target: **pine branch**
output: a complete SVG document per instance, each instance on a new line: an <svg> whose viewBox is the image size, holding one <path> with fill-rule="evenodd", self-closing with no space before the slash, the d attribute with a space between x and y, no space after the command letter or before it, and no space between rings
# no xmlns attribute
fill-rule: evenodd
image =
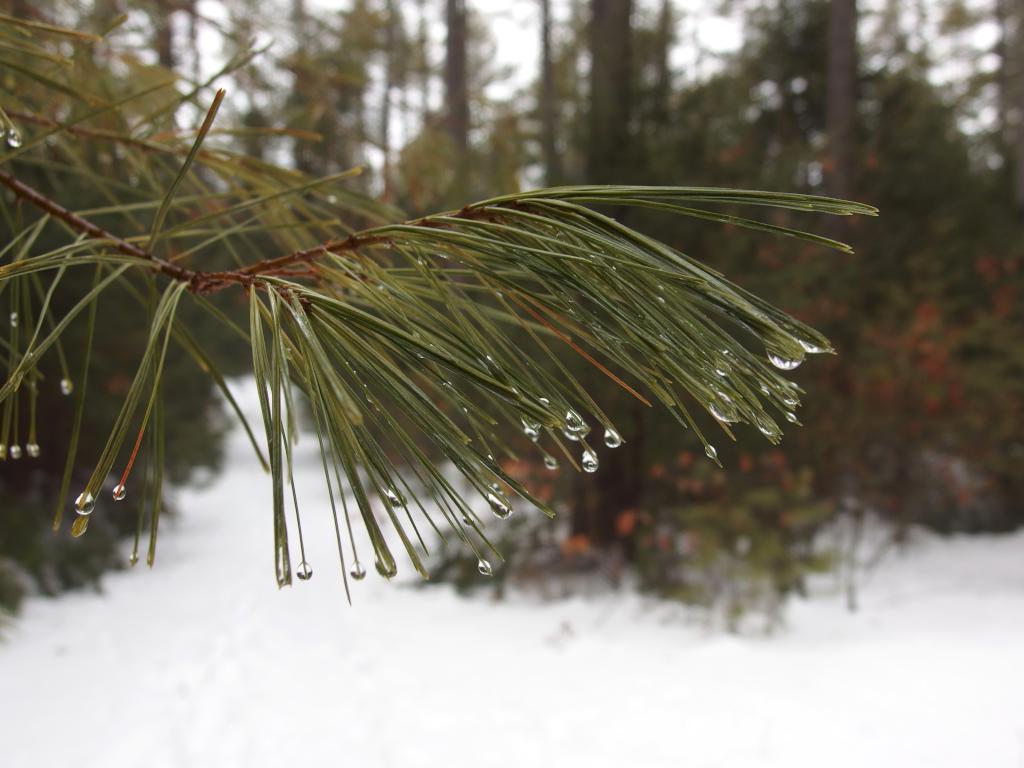
<svg viewBox="0 0 1024 768"><path fill-rule="evenodd" d="M179 96L147 88L146 120L126 113L135 96L109 101L78 80L59 88L59 99L74 92L117 127L81 127L82 116L62 122L32 118L56 143L53 148L36 135L1 159L0 183L43 215L28 224L0 200L13 239L0 255L0 294L35 327L4 340L8 375L0 391L0 447L17 444L22 389L38 387L66 329L86 312L91 340L97 302L114 285L146 311L150 330L139 366L105 446L75 504L74 535L82 535L115 464L122 469L112 497L122 499L138 456L154 462L149 563L153 559L160 502L164 433L162 372L170 343L183 349L241 413L213 360L200 345L179 307L198 307L249 348L259 396L265 448L256 452L271 472L275 575L280 585L311 575L292 469L300 401L312 412L334 519L343 580L363 577L359 548L370 546L377 571L389 579L399 568L386 529L393 531L413 566L424 577L426 544L416 520L443 538L448 531L478 555L482 574L492 571L484 552L493 549L476 498L502 520L512 514L514 496L552 516L552 510L505 470L502 459L518 456L511 435L519 436L552 470L561 455L573 468L596 472L600 461L590 442L591 423L599 424L608 448L623 442L571 359L613 382L645 405L659 407L700 439L710 460L719 461L701 422L734 439L738 425L747 424L774 444L783 436L776 419L797 423L800 389L782 375L810 354L832 352L828 339L680 252L599 212L604 207L636 206L670 215L746 227L845 251L842 243L790 227L735 215L737 205L833 215L875 215L871 206L808 195L685 187L572 186L504 195L434 215L402 221L395 211L340 185L351 173L313 180L207 146L220 93L196 132L164 131L139 136L138 128L179 106ZM27 181L28 174L90 186L108 205L77 213ZM79 160L82 142L116 146L143 179L135 186ZM90 287L75 304L51 318L51 297L58 282L87 264L94 273ZM249 302L249 329L239 328L214 302L230 286L242 286ZM37 303L32 282L51 278ZM28 102L14 114L39 114L38 106ZM293 571L290 552L297 543L301 561ZM42 232L57 247L35 247Z"/></svg>

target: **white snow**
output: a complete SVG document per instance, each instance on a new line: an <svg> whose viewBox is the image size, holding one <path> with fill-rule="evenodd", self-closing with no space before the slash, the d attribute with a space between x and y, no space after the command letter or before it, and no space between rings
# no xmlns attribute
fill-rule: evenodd
<svg viewBox="0 0 1024 768"><path fill-rule="evenodd" d="M792 604L786 629L769 637L739 637L699 628L681 608L622 593L544 603L520 595L505 602L459 598L447 587L419 590L370 576L354 587L354 608L346 606L332 553L333 536L316 461L301 473L308 547L314 579L279 592L273 584L268 485L237 432L230 442L226 472L207 488L178 491L180 518L163 526L157 566L107 576L103 594L82 591L55 599L33 599L0 639L0 764L5 768L46 768L342 766L413 768L547 766L601 768L896 766L1019 768L1024 761L1024 535L946 540L922 537L909 553L890 557L862 590L860 613L849 614L836 594Z"/></svg>

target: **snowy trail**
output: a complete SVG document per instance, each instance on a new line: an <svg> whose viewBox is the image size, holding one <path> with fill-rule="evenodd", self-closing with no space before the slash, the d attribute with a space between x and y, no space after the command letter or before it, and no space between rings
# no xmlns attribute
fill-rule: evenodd
<svg viewBox="0 0 1024 768"><path fill-rule="evenodd" d="M900 766L1018 768L1024 767L1024 535L923 542L909 556L890 559L863 592L863 611L850 616L834 596L796 604L789 610L789 630L771 638L742 638L704 632L680 621L678 609L623 595L540 604L522 598L503 603L458 598L446 587L419 591L370 576L354 586L354 609L344 605L328 516L306 495L304 521L315 578L279 593L272 582L268 485L238 434L230 440L225 473L209 487L178 492L179 519L163 528L156 568L109 575L102 595L84 592L28 602L21 618L0 638L0 766L7 768L233 767L350 765L371 768L559 766L572 767ZM310 461L299 488L321 487L318 463Z"/></svg>

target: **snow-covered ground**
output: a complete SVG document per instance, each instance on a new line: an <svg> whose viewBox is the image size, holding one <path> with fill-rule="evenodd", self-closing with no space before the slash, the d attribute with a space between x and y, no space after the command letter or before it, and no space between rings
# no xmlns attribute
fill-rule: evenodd
<svg viewBox="0 0 1024 768"><path fill-rule="evenodd" d="M521 596L502 603L457 597L447 586L422 591L371 576L354 586L354 608L344 604L325 502L306 493L304 522L315 578L279 592L272 581L268 485L237 433L229 444L228 471L207 488L179 491L180 518L163 527L157 567L110 575L103 594L84 592L27 602L23 615L0 637L0 767L45 768L336 766L415 768L546 766L599 768L925 766L1024 767L1024 535L920 541L908 554L891 557L861 590L861 612L851 616L834 594L792 605L786 630L771 637L737 637L698 628L679 608L623 594L545 603ZM299 487L321 487L318 464L310 462Z"/></svg>

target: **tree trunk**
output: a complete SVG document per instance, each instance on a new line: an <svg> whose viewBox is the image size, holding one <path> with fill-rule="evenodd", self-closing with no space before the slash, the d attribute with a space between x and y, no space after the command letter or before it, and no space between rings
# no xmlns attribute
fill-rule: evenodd
<svg viewBox="0 0 1024 768"><path fill-rule="evenodd" d="M546 183L550 186L561 183L562 176L561 161L557 147L556 98L550 33L551 29L550 0L540 0L541 10L541 81L540 110L542 137L541 141L545 165Z"/></svg>
<svg viewBox="0 0 1024 768"><path fill-rule="evenodd" d="M154 29L154 47L156 51L159 64L166 69L175 70L177 63L176 52L174 46L172 23L172 4L166 0L158 0L154 5L153 25Z"/></svg>
<svg viewBox="0 0 1024 768"><path fill-rule="evenodd" d="M387 0L386 7L386 21L384 45L384 57L385 63L384 80L381 111L380 116L380 139L383 158L382 163L383 199L390 202L392 191L391 147L390 142L391 104L392 91L395 85L395 57L397 13L394 0Z"/></svg>
<svg viewBox="0 0 1024 768"><path fill-rule="evenodd" d="M1010 93L1011 111L1013 115L1014 131L1013 184L1014 204L1017 211L1024 217L1024 0L1015 0L1013 11L1014 22L1013 41L1009 56L1012 69L1008 78Z"/></svg>
<svg viewBox="0 0 1024 768"><path fill-rule="evenodd" d="M455 192L461 195L466 189L468 172L467 161L469 118L467 73L467 15L464 0L446 0L446 23L447 29L445 71L446 128L455 150L456 175Z"/></svg>
<svg viewBox="0 0 1024 768"><path fill-rule="evenodd" d="M852 197L854 189L854 151L856 116L857 58L857 13L856 0L831 0L828 25L828 58L826 86L826 128L828 139L828 153L825 180L829 195L846 199Z"/></svg>
<svg viewBox="0 0 1024 768"><path fill-rule="evenodd" d="M673 39L673 10L671 0L662 0L657 29L657 39L658 53L653 118L656 125L660 128L668 126L672 82L670 62L670 55Z"/></svg>
<svg viewBox="0 0 1024 768"><path fill-rule="evenodd" d="M587 181L593 183L623 182L627 180L630 146L629 126L632 106L631 69L631 0L591 0L590 41L591 58L587 156ZM572 518L572 533L586 537L596 548L607 548L619 542L615 524L622 511L638 507L643 494L643 407L636 403L623 409L622 423L618 424L626 444L612 451L603 448L600 428L596 428L591 439L599 451L602 465L594 476L582 476L576 481Z"/></svg>
<svg viewBox="0 0 1024 768"><path fill-rule="evenodd" d="M604 183L614 180L622 182L621 171L627 167L626 153L629 146L629 125L631 102L631 28L632 0L591 0L590 46L591 55L589 132L587 154L587 174L589 182Z"/></svg>

